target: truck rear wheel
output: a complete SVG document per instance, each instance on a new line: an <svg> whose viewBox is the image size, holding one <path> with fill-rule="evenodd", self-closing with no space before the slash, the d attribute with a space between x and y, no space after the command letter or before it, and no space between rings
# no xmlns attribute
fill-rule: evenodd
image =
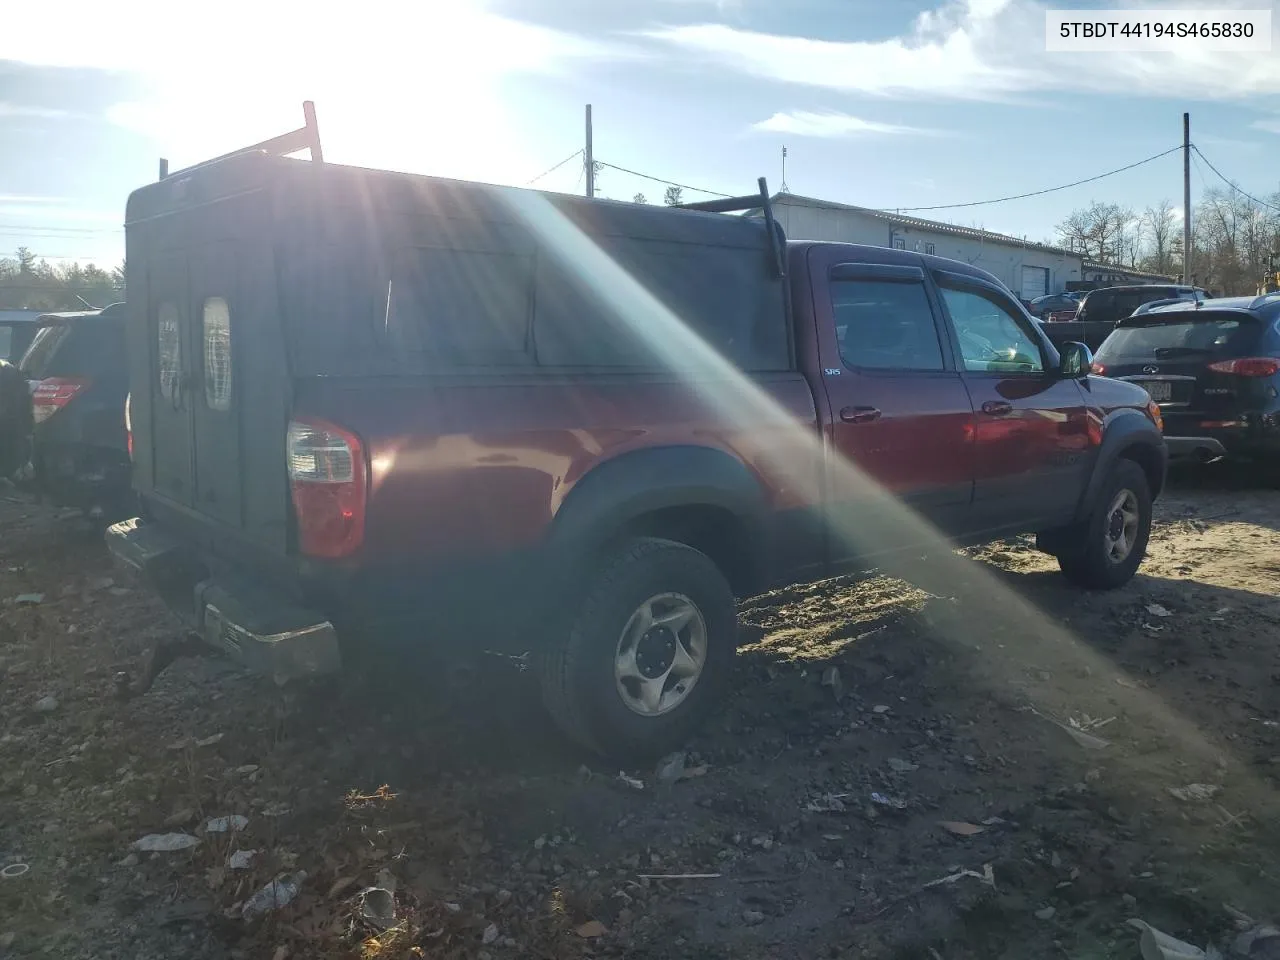
<svg viewBox="0 0 1280 960"><path fill-rule="evenodd" d="M735 599L725 576L705 554L680 543L646 537L629 542L608 557L587 589L567 632L548 640L541 657L541 678L544 702L557 723L574 739L595 752L620 760L650 760L683 744L723 697L731 674L737 636Z"/></svg>
<svg viewBox="0 0 1280 960"><path fill-rule="evenodd" d="M1145 556L1152 518L1152 500L1146 475L1138 463L1121 458L1112 467L1098 494L1093 510L1087 518L1071 528L1056 533L1053 544L1062 574L1073 583L1090 589L1112 589L1127 583L1134 575Z"/></svg>

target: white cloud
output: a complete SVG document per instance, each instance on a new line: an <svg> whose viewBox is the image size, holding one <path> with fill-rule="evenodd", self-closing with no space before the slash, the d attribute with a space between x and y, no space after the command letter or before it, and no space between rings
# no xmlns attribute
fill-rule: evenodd
<svg viewBox="0 0 1280 960"><path fill-rule="evenodd" d="M847 114L836 112L793 111L775 113L770 117L753 125L754 130L765 132L774 132L806 137L835 138L875 135L935 135L938 131L866 120Z"/></svg>
<svg viewBox="0 0 1280 960"><path fill-rule="evenodd" d="M744 0L659 0L659 2L675 6L684 6L688 7L705 6L713 7L720 13L741 11Z"/></svg>
<svg viewBox="0 0 1280 960"><path fill-rule="evenodd" d="M1267 132L1280 134L1280 117L1276 117L1257 120L1251 124L1252 128Z"/></svg>
<svg viewBox="0 0 1280 960"><path fill-rule="evenodd" d="M21 118L64 119L72 116L71 112L66 110L4 102L0 102L0 118L12 117Z"/></svg>
<svg viewBox="0 0 1280 960"><path fill-rule="evenodd" d="M949 0L919 15L905 35L884 40L836 42L800 36L766 34L713 23L658 28L645 35L683 52L753 76L835 90L892 97L1001 100L1054 91L1068 91L1219 100L1280 93L1280 58L1269 53L1233 54L1206 52L1191 44L1176 52L1108 54L1045 53L1045 11L1055 4L1032 0ZM1195 8L1195 0L1160 0L1160 8ZM1127 2L1115 6L1133 8L1152 4Z"/></svg>

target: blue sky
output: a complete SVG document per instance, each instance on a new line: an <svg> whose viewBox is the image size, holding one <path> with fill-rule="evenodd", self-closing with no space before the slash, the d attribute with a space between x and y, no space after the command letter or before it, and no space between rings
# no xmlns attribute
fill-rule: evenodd
<svg viewBox="0 0 1280 960"><path fill-rule="evenodd" d="M414 5L368 0L338 18L311 6L226 0L205 12L199 28L181 26L172 3L132 0L113 5L68 0L6 12L0 57L0 252L24 243L44 256L116 262L122 255L124 203L131 189L154 178L162 154L176 168L298 126L302 98L316 100L327 160L522 185L582 146L584 103L594 104L596 159L666 179L728 193L750 192L759 174L778 186L781 146L788 146L787 184L796 193L869 206L903 208L986 199L1074 181L1153 155L1181 141L1181 112L1192 113L1192 138L1215 166L1257 196L1280 188L1280 42L1270 54L1179 53L1045 54L1045 8L1275 8L1276 0L1120 3L1103 0L592 0L422 0ZM1097 199L1141 208L1166 198L1181 206L1181 155L1175 154L1097 183L1032 199L921 215L1044 240L1071 210ZM660 199L663 186L606 168L598 185L606 197ZM544 189L580 191L582 165L575 160L537 182ZM1201 165L1193 171L1193 202L1217 177Z"/></svg>

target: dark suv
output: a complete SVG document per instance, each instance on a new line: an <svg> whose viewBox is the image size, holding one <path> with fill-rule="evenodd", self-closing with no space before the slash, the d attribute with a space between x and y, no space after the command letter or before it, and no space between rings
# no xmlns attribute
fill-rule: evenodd
<svg viewBox="0 0 1280 960"><path fill-rule="evenodd" d="M1260 296L1158 304L1123 320L1101 346L1094 362L1094 371L1142 385L1159 405L1164 419L1166 440L1171 456L1209 460L1228 454L1280 461L1280 293Z"/></svg>
<svg viewBox="0 0 1280 960"><path fill-rule="evenodd" d="M0 310L0 360L6 360L15 366L19 364L27 348L39 329L39 319L42 315L40 311Z"/></svg>
<svg viewBox="0 0 1280 960"><path fill-rule="evenodd" d="M77 507L93 514L117 518L133 504L125 414L129 377L125 335L125 304L117 303L100 310L42 315L39 330L23 358L21 369L30 384L35 423L32 447L33 483L38 492L59 505Z"/></svg>
<svg viewBox="0 0 1280 960"><path fill-rule="evenodd" d="M1080 303L1075 319L1079 323L1104 323L1113 324L1129 316L1142 305L1156 300L1177 299L1192 302L1204 300L1207 294L1201 288L1183 285L1159 285L1151 284L1101 288L1090 291Z"/></svg>
<svg viewBox="0 0 1280 960"><path fill-rule="evenodd" d="M943 537L968 544L1033 532L1074 583L1103 589L1127 583L1141 562L1167 459L1154 406L1140 387L1090 375L1085 347L1053 348L1005 285L973 265L901 250L841 243L786 243L767 192L675 209L563 196L251 154L211 162L133 192L126 217L132 437L141 515L107 532L114 556L148 577L188 628L209 644L281 680L340 669L346 652L377 638L532 654L550 713L580 742L608 754L655 754L680 742L726 691L738 638L734 598L914 555Z"/></svg>

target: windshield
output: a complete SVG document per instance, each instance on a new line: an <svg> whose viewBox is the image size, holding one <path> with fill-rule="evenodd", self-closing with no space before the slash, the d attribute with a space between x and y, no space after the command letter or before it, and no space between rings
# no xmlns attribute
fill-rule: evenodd
<svg viewBox="0 0 1280 960"><path fill-rule="evenodd" d="M1186 319L1169 320L1135 326L1123 326L1111 333L1099 350L1098 357L1113 363L1126 360L1143 360L1185 355L1241 356L1251 352L1258 339L1261 326L1248 315L1229 317L1201 312L1186 315Z"/></svg>

